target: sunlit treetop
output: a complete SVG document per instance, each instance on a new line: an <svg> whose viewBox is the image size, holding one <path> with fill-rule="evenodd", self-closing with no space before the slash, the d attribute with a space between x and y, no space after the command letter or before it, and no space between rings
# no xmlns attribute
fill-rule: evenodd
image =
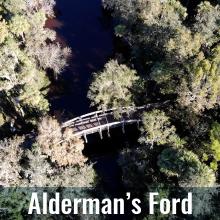
<svg viewBox="0 0 220 220"><path fill-rule="evenodd" d="M183 146L184 142L184 141L180 139L176 133L176 128L171 123L169 117L162 111L158 110L154 110L150 112L145 112L143 115L142 122L143 124L141 128L141 136L139 140L140 143L145 144L151 148L155 145L167 145L177 147Z"/></svg>
<svg viewBox="0 0 220 220"><path fill-rule="evenodd" d="M134 102L131 91L134 86L135 82L139 79L135 70L131 69L123 64L119 64L117 60L110 60L105 66L104 70L102 72L94 74L93 79L88 95L89 99L92 101L92 105L96 105L100 109L118 108L135 105Z"/></svg>
<svg viewBox="0 0 220 220"><path fill-rule="evenodd" d="M197 10L196 21L193 28L194 28L194 31L201 33L201 34L204 38L206 40L206 44L209 45L213 44L213 43L218 41L220 34L219 22L220 20L220 6L218 5L215 6L211 5L211 3L207 1L203 1L205 2L201 2Z"/></svg>
<svg viewBox="0 0 220 220"><path fill-rule="evenodd" d="M169 25L181 23L182 19L183 21L187 15L186 10L180 3L179 1L173 0L163 0L165 1L157 0L137 0L133 1L125 0L113 0L115 1L107 0L103 0L104 6L105 7L109 9L113 9L115 13L120 15L121 18L124 18L130 21L130 22L134 22L138 20L143 22L145 24L150 25L157 24L161 25L165 24Z"/></svg>
<svg viewBox="0 0 220 220"><path fill-rule="evenodd" d="M53 9L55 4L54 0L1 0L0 3L0 83L0 98L2 106L0 104L0 112L7 121L9 119L7 111L3 108L11 106L12 110L11 114L21 118L36 116L44 114L49 110L49 104L46 96L48 91L48 87L50 83L47 75L48 69L56 75L62 72L67 65L67 59L71 52L69 48L62 48L60 44L55 42L56 38L56 32L45 27L46 21L49 17L53 16Z"/></svg>
<svg viewBox="0 0 220 220"><path fill-rule="evenodd" d="M54 11L55 1L53 0L0 0L0 3L1 11L5 13L9 13L14 15L19 14L29 14L29 15L41 10L43 10L46 15L50 17L54 15Z"/></svg>
<svg viewBox="0 0 220 220"><path fill-rule="evenodd" d="M212 55L208 58L202 58L196 62L196 61L190 65L188 70L189 74L182 82L180 92L179 100L182 105L191 107L194 111L198 112L202 111L206 109L210 109L214 107L219 105L220 91L220 66L219 59L220 53L219 46L212 50Z"/></svg>

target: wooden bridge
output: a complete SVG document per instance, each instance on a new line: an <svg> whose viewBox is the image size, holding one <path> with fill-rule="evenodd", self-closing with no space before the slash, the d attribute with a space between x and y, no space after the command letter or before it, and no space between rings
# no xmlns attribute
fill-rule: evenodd
<svg viewBox="0 0 220 220"><path fill-rule="evenodd" d="M139 124L142 118L142 113L153 108L155 108L162 107L160 106L166 104L166 102L163 103L159 103L149 104L144 106L138 107L126 107L119 109L112 109L104 111L104 110L97 111L77 117L62 124L62 127L65 128L69 127L73 129L74 131L74 136L79 137L83 136L86 142L88 142L87 137L87 135L95 133L99 133L102 140L103 136L103 131L107 131L109 137L110 135L110 129L116 127L122 127L122 131L125 132L125 125L137 123L139 127ZM115 117L116 113L119 113L119 117Z"/></svg>

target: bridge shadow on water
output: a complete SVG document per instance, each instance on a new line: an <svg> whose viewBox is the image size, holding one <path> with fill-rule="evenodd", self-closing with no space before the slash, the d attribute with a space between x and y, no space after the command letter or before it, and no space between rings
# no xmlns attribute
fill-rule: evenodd
<svg viewBox="0 0 220 220"><path fill-rule="evenodd" d="M94 165L94 170L95 168L99 180L99 184L98 189L100 186L107 195L113 198L125 197L126 190L123 186L122 181L122 172L118 164L118 160L123 149L127 148L131 148L137 145L137 140L140 134L136 124L134 124L125 126L125 133L123 133L122 128L115 128L110 130L110 137L108 137L107 131L103 131L103 139L100 138L99 134L94 134L88 135L88 143L85 143L84 153ZM132 219L132 216L129 214L123 216L117 215L110 217L110 219Z"/></svg>
<svg viewBox="0 0 220 220"><path fill-rule="evenodd" d="M94 167L98 175L105 190L110 193L114 192L119 193L124 191L121 180L122 176L120 168L118 165L118 161L121 151L126 148L130 148L133 146L137 145L137 140L139 136L139 131L136 124L131 125L126 125L124 134L121 128L115 128L110 130L110 137L108 137L107 131L103 131L103 139L100 138L99 134L93 134L88 136L88 143L85 144L84 154L88 157L90 161L94 163Z"/></svg>

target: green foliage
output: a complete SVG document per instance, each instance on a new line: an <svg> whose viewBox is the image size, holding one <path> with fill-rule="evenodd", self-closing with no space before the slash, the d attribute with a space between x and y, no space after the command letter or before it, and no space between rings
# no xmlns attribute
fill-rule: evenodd
<svg viewBox="0 0 220 220"><path fill-rule="evenodd" d="M194 30L197 32L201 33L205 40L207 45L212 45L213 43L218 41L219 37L219 29L220 13L220 9L219 5L215 6L211 5L212 4L208 1L204 1L203 3L202 1L198 7L198 11L196 17L196 21L194 25Z"/></svg>
<svg viewBox="0 0 220 220"><path fill-rule="evenodd" d="M116 36L121 37L125 35L126 31L126 27L123 25L119 25L115 27L115 32Z"/></svg>
<svg viewBox="0 0 220 220"><path fill-rule="evenodd" d="M218 104L219 90L219 59L217 60L219 56L218 50L219 34L219 20L220 16L219 5L215 6L206 1L201 3L198 7L195 17L195 22L187 25L184 24L187 15L186 10L179 2L174 0L162 1L157 0L151 1L146 0L134 1L123 1L113 0L115 1L104 0L104 6L109 9L113 9L115 16L121 19L120 23L116 28L116 34L124 38L130 45L133 52L132 54L137 61L139 65L147 64L153 66L151 76L159 85L162 93L167 94L177 95L177 100L181 106L187 107L198 113L211 108Z"/></svg>
<svg viewBox="0 0 220 220"><path fill-rule="evenodd" d="M11 19L9 28L11 32L17 36L17 37L22 36L24 37L24 34L28 32L30 28L30 25L26 17L24 16L18 15L16 15Z"/></svg>
<svg viewBox="0 0 220 220"><path fill-rule="evenodd" d="M200 51L201 46L203 42L202 37L199 33L194 33L196 34L191 33L190 29L184 28L186 27L182 27L178 29L177 29L174 35L170 38L165 46L167 51L167 55L171 62L173 62L174 58L178 61L192 57Z"/></svg>
<svg viewBox="0 0 220 220"><path fill-rule="evenodd" d="M161 62L163 63L155 63L151 71L151 77L154 81L158 82L157 83L160 87L160 92L163 94L172 94L176 92L177 94L178 90L177 92L178 89L176 85L178 81L177 80L179 76L180 78L183 74L183 72L179 67L168 64L170 63L165 63Z"/></svg>
<svg viewBox="0 0 220 220"><path fill-rule="evenodd" d="M215 171L219 170L218 169L218 165L217 160L216 162L215 160L210 163L210 168Z"/></svg>
<svg viewBox="0 0 220 220"><path fill-rule="evenodd" d="M207 166L205 164L201 163L198 157L193 153L184 149L180 149L168 148L162 152L158 159L158 166L160 167L160 171L164 173L169 177L176 176L178 179L179 185L183 187L209 187L214 186L216 179L215 180L215 175L211 169Z"/></svg>
<svg viewBox="0 0 220 220"><path fill-rule="evenodd" d="M158 110L154 110L150 112L145 112L142 119L143 125L141 129L142 137L139 139L140 143L144 143L151 146L152 149L155 143L158 145L163 145L168 144L179 147L183 145L183 140L182 142L178 136L177 136L175 132L176 130L174 126L170 124L169 117L166 116L164 112Z"/></svg>
<svg viewBox="0 0 220 220"><path fill-rule="evenodd" d="M55 166L48 157L47 155L42 154L42 153L38 146L34 150L26 152L26 155L28 162L26 169L23 170L25 178L21 180L23 186L32 187L90 187L94 186L96 178L96 174L94 170L92 165L84 163L79 165L74 165L59 167Z"/></svg>
<svg viewBox="0 0 220 220"><path fill-rule="evenodd" d="M217 161L220 161L220 124L216 122L212 125L212 128L210 132L210 138L211 142L210 147L213 153L214 157Z"/></svg>
<svg viewBox="0 0 220 220"><path fill-rule="evenodd" d="M179 1L173 0L163 1L163 2L159 0L139 0L135 1L123 0L124 1L118 0L111 1L109 0L104 0L103 3L105 8L112 9L113 9L116 14L117 15L127 20L132 23L136 22L140 19L144 23L149 25L156 24L168 25L173 25L180 24L183 19L185 19L186 15L187 15L186 10L180 3Z"/></svg>
<svg viewBox="0 0 220 220"><path fill-rule="evenodd" d="M215 122L210 132L210 123L216 120L213 116L217 116L219 111L220 85L220 48L219 44L220 36L219 24L220 20L220 10L219 1L202 1L194 8L189 8L191 4L187 5L187 9L180 4L184 1L168 0L163 1L157 0L139 0L135 1L123 0L103 0L104 7L113 11L113 15L117 18L119 22L115 29L116 35L126 41L131 50L131 55L128 59L130 63L136 67L144 85L148 85L146 91L141 93L133 93L135 100L139 100L138 104L143 105L149 102L155 102L155 100L171 100L170 105L165 109L170 118L163 112L154 109L149 112L145 112L142 119L143 125L141 128L141 134L140 143L153 147L154 144L171 146L174 148L164 150L160 157L161 171L172 176L177 176L180 185L203 186L212 186L216 180L213 171L218 171L218 162L220 158L220 139L218 133L220 133L219 126ZM138 165L135 165L134 159L130 156L133 165L123 167L126 179L142 179L134 175L138 172ZM178 132L183 137L184 141L176 134L176 128L169 122L172 121L178 128ZM158 155L160 148L150 150ZM211 169L200 161L199 157L211 167ZM187 150L189 149L198 154L199 156ZM145 171L141 175L145 180ZM147 160L146 164L152 166ZM143 86L139 84L139 89ZM206 139L210 136L210 140ZM134 172L129 173L129 170Z"/></svg>
<svg viewBox="0 0 220 220"><path fill-rule="evenodd" d="M160 152L160 147L149 150L139 148L123 152L118 164L122 167L124 184L129 187L143 182L143 188L147 182L146 179L151 179L154 172L146 172L158 169L150 160L149 155L159 155L158 165L161 171L168 176L168 181L177 178L180 186L213 186L215 182L214 171L218 171L218 162L220 158L220 127L218 123L214 123L210 131L210 123L215 121L214 117L218 116L219 110L220 86L220 33L219 26L220 18L219 1L201 1L196 8L186 8L178 0L138 0L134 1L124 0L103 0L104 7L113 11L113 15L117 18L118 23L115 29L115 34L128 44L131 50L131 55L128 59L131 65L137 67L137 73L143 81L136 90L142 90L141 94L131 90L128 96L138 100L138 105L143 105L149 102L159 102L164 99L171 101L166 111L170 118L162 111L154 109L143 114L140 142L145 144L141 146L165 145L172 147ZM176 129L171 123L175 123L183 140L176 133ZM99 92L95 92L92 101L99 96ZM96 89L101 88L101 82ZM142 85L147 85L143 90ZM201 163L200 158L206 163Z"/></svg>
<svg viewBox="0 0 220 220"><path fill-rule="evenodd" d="M96 105L100 109L118 108L135 105L134 104L131 90L138 78L136 71L131 69L125 65L121 65L115 60L110 60L105 66L104 70L99 73L95 73L93 77L93 81L90 86L90 89L88 93L88 97L91 101L93 106Z"/></svg>
<svg viewBox="0 0 220 220"><path fill-rule="evenodd" d="M54 43L56 36L55 32L46 28L45 23L48 16L52 16L53 14L54 0L41 1L7 0L5 1L0 1L0 75L0 96L1 102L0 106L6 117L15 119L15 126L17 122L16 119L26 121L33 121L38 117L45 114L49 111L49 104L46 96L48 92L48 87L50 83L47 74L47 70L51 69L57 76L67 65L66 61L71 51L67 48L62 48L58 43ZM10 114L8 111L10 108Z"/></svg>
<svg viewBox="0 0 220 220"><path fill-rule="evenodd" d="M218 98L220 94L219 55L219 46L213 48L212 52L208 58L205 58L203 53L200 53L193 59L188 63L184 64L183 69L178 65L169 64L169 62L160 63L156 63L153 67L151 73L152 79L156 81L160 87L160 92L163 94L174 94L178 96L177 100L182 107L188 107L192 111L196 113L200 113L206 109L210 109L218 105ZM176 48L176 46L173 47Z"/></svg>
<svg viewBox="0 0 220 220"><path fill-rule="evenodd" d="M103 0L104 7L109 9L113 9L115 16L121 20L120 25L116 29L116 34L123 37L131 46L132 51L134 56L139 59L145 59L147 56L154 60L158 58L157 51L162 56L168 52L168 42L171 37L175 35L177 29L181 30L182 26L181 26L187 15L186 10L180 3L179 1L173 0L164 1L156 0L140 0L134 1L122 0ZM182 50L184 50L184 44L179 44ZM144 57L139 55L144 54ZM186 43L187 40L184 39Z"/></svg>
<svg viewBox="0 0 220 220"><path fill-rule="evenodd" d="M26 189L18 188L2 188L0 192L0 205L2 210L6 210L0 213L0 217L1 219L16 220L24 220L24 212L28 213L27 212L29 205L30 200L29 202L31 196L30 193L28 194Z"/></svg>
<svg viewBox="0 0 220 220"><path fill-rule="evenodd" d="M170 191L169 188L163 186L165 185L161 184L154 184L153 187L149 187L149 192L158 192L159 196L158 194L157 198L159 201L165 198L169 198ZM170 218L170 214L166 215L162 214L159 207L155 207L154 215L148 215L142 220L166 220ZM146 193L145 197L146 203L149 203L149 193Z"/></svg>
<svg viewBox="0 0 220 220"><path fill-rule="evenodd" d="M218 50L213 49L212 54L209 59L206 59L202 56L198 57L195 62L188 66L189 74L185 80L183 77L182 81L179 94L179 100L178 100L181 105L190 107L194 112L200 112L206 109L210 109L217 105L218 105L218 100L220 93L220 82L219 61L217 60L219 56Z"/></svg>

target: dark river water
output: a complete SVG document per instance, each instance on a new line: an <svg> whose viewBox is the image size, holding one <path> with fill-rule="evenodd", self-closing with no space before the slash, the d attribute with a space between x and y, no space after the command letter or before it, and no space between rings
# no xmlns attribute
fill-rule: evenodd
<svg viewBox="0 0 220 220"><path fill-rule="evenodd" d="M101 70L106 62L113 56L114 47L113 42L114 37L112 21L111 17L104 12L101 5L101 0L57 0L56 9L56 18L48 21L46 26L57 31L57 41L61 43L64 46L70 47L72 51L72 55L69 61L69 67L60 75L58 80L53 82L51 97L51 108L53 114L62 113L68 118L84 114L92 111L87 98L87 93L91 79L92 73ZM118 187L119 174L117 164L118 150L121 146L119 142L122 138L114 135L110 138L105 138L101 141L98 135L91 135L89 138L89 142L86 146L85 152L95 164L97 171L108 187L108 185L114 189Z"/></svg>
<svg viewBox="0 0 220 220"><path fill-rule="evenodd" d="M93 71L94 72L100 71L108 60L113 57L116 50L114 44L114 35L112 18L107 13L103 11L101 4L101 0L57 0L57 5L56 7L57 15L56 19L49 20L47 24L48 27L57 31L57 40L64 46L70 47L72 51L72 56L69 62L69 67L60 76L57 82L53 82L51 100L51 105L52 113L58 112L63 113L69 119L73 117L87 113L93 110L89 106L89 101L87 98L87 94ZM94 164L97 173L100 178L102 187L113 196L118 196L123 195L123 188L121 178L121 172L117 162L120 150L128 144L137 139L137 130L126 126L126 134L122 133L121 129L115 129L111 131L111 138L107 137L107 134L103 134L104 137L102 141L97 133L88 137L89 142L85 146L84 152Z"/></svg>
<svg viewBox="0 0 220 220"><path fill-rule="evenodd" d="M64 73L62 73L57 84L59 85L51 101L52 110L54 111L58 110L62 112L64 111L70 113L74 116L84 114L90 111L87 96L88 89L92 73L101 70L106 62L108 61L113 54L114 47L113 42L114 35L111 17L104 12L101 6L101 0L56 0L57 18L49 21L47 25L51 28L56 30L58 34L57 40L63 45L71 48L72 52L72 56L69 61L69 66Z"/></svg>

